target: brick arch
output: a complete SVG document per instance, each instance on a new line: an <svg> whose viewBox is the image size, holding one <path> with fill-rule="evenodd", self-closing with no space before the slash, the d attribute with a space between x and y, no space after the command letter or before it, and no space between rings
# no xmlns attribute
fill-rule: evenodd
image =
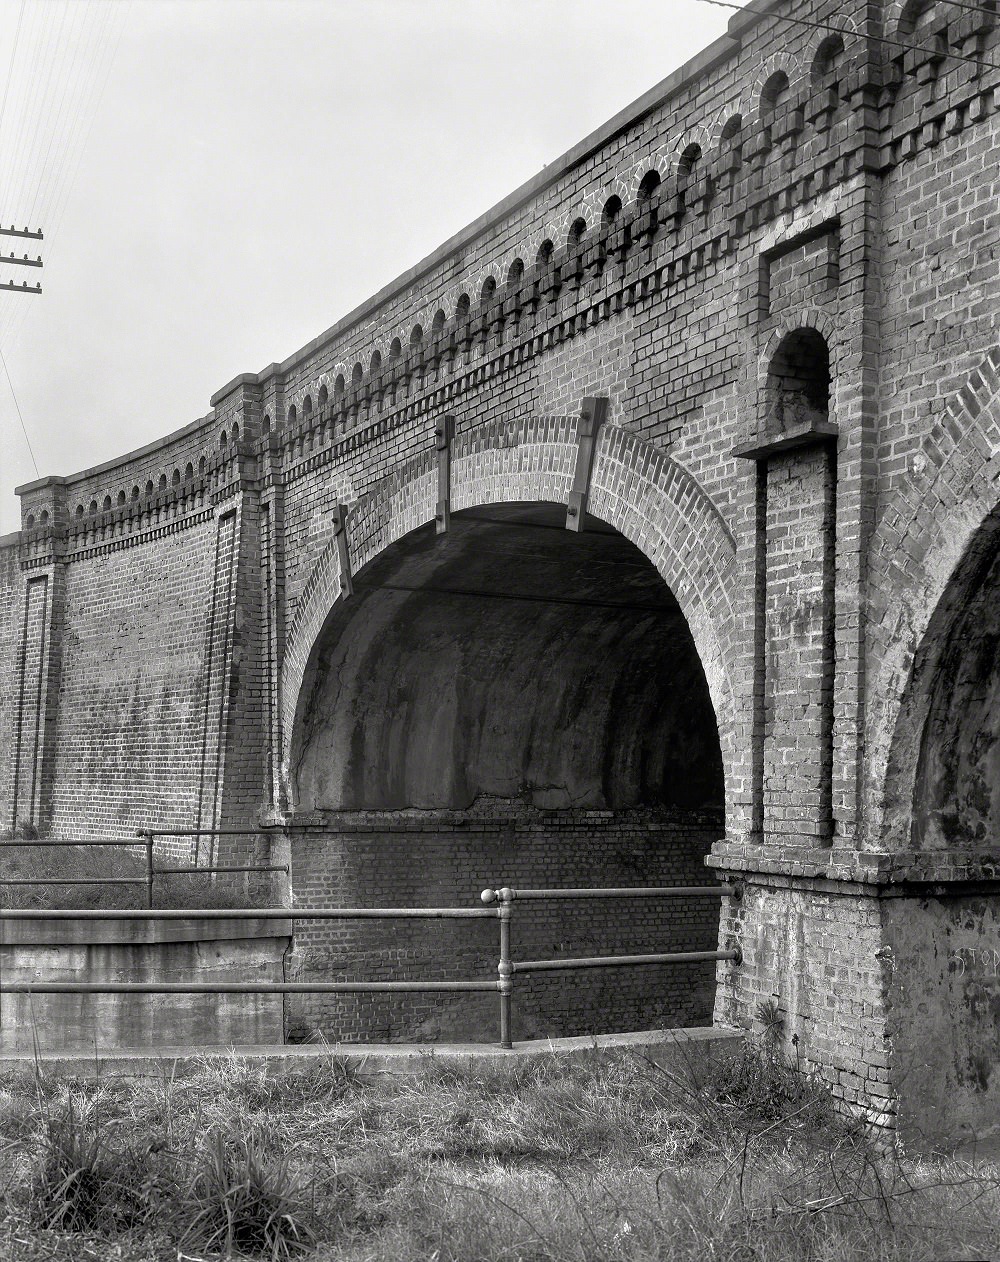
<svg viewBox="0 0 1000 1262"><path fill-rule="evenodd" d="M906 479L888 498L870 545L868 632L869 657L876 664L869 690L866 725L868 822L869 833L891 848L908 846L908 823L904 816L913 781L931 685L948 630L960 609L966 573L978 547L1000 511L1000 347L991 350L958 393L951 398L912 458Z"/></svg>
<svg viewBox="0 0 1000 1262"><path fill-rule="evenodd" d="M600 200L600 214L603 214L604 207L613 196L617 196L621 202L623 207L627 205L630 199L631 171L618 173L607 186L603 187L599 194Z"/></svg>
<svg viewBox="0 0 1000 1262"><path fill-rule="evenodd" d="M671 168L670 150L665 148L651 154L635 165L631 169L628 181L629 192L627 200L623 198L623 205L634 205L638 200L640 187L646 176L654 172L659 175L662 186L667 186L670 180Z"/></svg>
<svg viewBox="0 0 1000 1262"><path fill-rule="evenodd" d="M594 230L594 220L592 208L584 202L577 202L562 216L559 239L552 238L557 249L563 248L567 244L571 228L576 221L581 219L586 223L588 235ZM597 214L598 227L600 222L600 210Z"/></svg>
<svg viewBox="0 0 1000 1262"><path fill-rule="evenodd" d="M588 511L618 530L647 556L672 590L689 625L703 667L717 719L727 782L727 802L733 800L735 712L732 678L738 653L735 622L736 549L733 536L710 497L684 467L630 431L608 424L601 430L594 458ZM530 417L478 426L457 436L452 449L452 511L494 503L524 501L568 502L577 458L577 417ZM430 449L392 472L357 502L348 517L347 534L352 569L355 573L391 544L435 518L437 499L436 455ZM310 655L335 602L343 596L338 544L333 539L318 558L304 586L288 636L280 690L283 741L282 764L287 771L300 693Z"/></svg>
<svg viewBox="0 0 1000 1262"><path fill-rule="evenodd" d="M711 130L703 126L693 126L666 145L659 152L665 162L671 179L676 179L683 154L693 145L697 145L700 149L704 161L709 162L713 154Z"/></svg>
<svg viewBox="0 0 1000 1262"><path fill-rule="evenodd" d="M767 81L776 73L782 72L787 76L790 92L794 95L809 77L799 61L789 53L775 53L763 60L754 79L749 95L749 107L744 116L744 125L752 129L760 127L762 94Z"/></svg>
<svg viewBox="0 0 1000 1262"><path fill-rule="evenodd" d="M811 86L812 71L821 48L833 35L840 35L843 41L845 57L849 58L855 53L863 51L862 37L857 24L851 16L843 14L835 14L832 18L827 29L817 33L808 46L802 58L802 71L807 86Z"/></svg>
<svg viewBox="0 0 1000 1262"><path fill-rule="evenodd" d="M746 127L750 114L751 108L748 95L744 94L719 111L714 120L705 131L708 137L708 145L707 152L713 161L718 158L720 151L723 131L731 120L738 117L741 123L741 131Z"/></svg>
<svg viewBox="0 0 1000 1262"><path fill-rule="evenodd" d="M884 28L887 33L888 37L896 39L901 38L901 28L906 14L919 6L919 0L893 0L886 8L884 19ZM955 11L945 3L941 7L948 10L949 18ZM985 11L985 6L980 6Z"/></svg>
<svg viewBox="0 0 1000 1262"><path fill-rule="evenodd" d="M579 204L578 213L573 217L583 217L591 226L600 224L601 216L607 197L603 195L603 189L592 186L587 190ZM572 216L568 223L574 222Z"/></svg>
<svg viewBox="0 0 1000 1262"><path fill-rule="evenodd" d="M545 240L552 241L554 251L560 247L556 244L560 239L560 226L558 221L547 219L537 226L523 239L521 256L525 263L526 270L534 265L538 252Z"/></svg>
<svg viewBox="0 0 1000 1262"><path fill-rule="evenodd" d="M838 414L838 365L842 350L838 324L830 312L812 307L803 307L797 312L789 314L769 333L758 355L756 384L758 404L758 415L761 415L761 406L767 398L768 382L772 361L783 340L790 334L806 329L814 330L824 338L829 357L830 396L828 406L830 420L836 422Z"/></svg>

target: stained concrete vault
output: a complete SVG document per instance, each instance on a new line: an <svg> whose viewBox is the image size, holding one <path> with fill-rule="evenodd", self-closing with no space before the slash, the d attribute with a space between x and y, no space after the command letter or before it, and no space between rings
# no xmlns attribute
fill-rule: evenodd
<svg viewBox="0 0 1000 1262"><path fill-rule="evenodd" d="M386 551L355 579L355 596L336 605L320 637L305 678L294 760L298 807L304 809L468 807L481 795L523 799L539 807L619 808L655 805L723 808L722 770L717 728L704 676L689 630L672 594L648 560L617 532L592 519L582 535L564 530L565 510L553 504L492 505L455 515L447 537L423 527Z"/></svg>

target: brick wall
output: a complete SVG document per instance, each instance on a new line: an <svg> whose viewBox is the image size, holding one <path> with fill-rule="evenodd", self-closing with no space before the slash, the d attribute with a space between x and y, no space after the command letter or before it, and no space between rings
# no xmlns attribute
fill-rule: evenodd
<svg viewBox="0 0 1000 1262"><path fill-rule="evenodd" d="M708 883L702 862L721 826L719 813L667 811L541 811L499 798L472 811L352 812L294 829L290 835L295 903L311 906L420 906L477 907L483 888ZM516 979L513 1032L517 1038L596 1033L618 1029L707 1024L712 1012L714 968L711 964L604 970ZM497 921L493 919L449 922L296 922L293 968L297 979L496 979L499 933ZM706 897L675 900L517 904L514 913L511 950L515 959L716 949L720 900ZM498 999L491 995L296 996L287 1009L292 1038L320 1033L328 1038L360 1041L497 1040Z"/></svg>
<svg viewBox="0 0 1000 1262"><path fill-rule="evenodd" d="M0 690L4 826L33 775L33 818L62 832L126 826L143 819L284 820L300 686L315 645L347 578L438 512L441 472L435 431L452 415L451 509L525 498L565 503L580 467L579 400L597 393L610 400L586 489L588 511L637 544L672 590L692 632L718 722L726 786L726 831L710 860L757 882L731 928L763 945L741 974L727 972L717 1019L751 1023L758 997L776 997L808 1035L809 1053L845 1096L880 1107L888 981L874 970L876 893L902 879L993 880L989 846L913 853L913 786L937 676L985 562L995 553L1000 434L1000 352L995 348L998 132L995 16L936 5L919 28L931 52L887 42L909 37L902 6L809 0L788 25L786 2L735 15L727 38L286 362L240 378L216 394L210 414L156 444L99 468L22 487L22 533L0 552L3 644L13 665ZM823 342L830 372L826 427L793 452L775 423L773 363L782 346L805 329ZM152 633L182 574L189 585L173 631ZM346 533L335 538L334 513L349 504ZM118 668L114 635L133 646ZM88 800L86 763L103 792Z"/></svg>
<svg viewBox="0 0 1000 1262"><path fill-rule="evenodd" d="M832 822L830 799L831 773L833 566L832 527L835 510L834 468L828 450L820 445L768 463L766 477L766 567L764 606L765 646L762 810L769 830L779 835L829 837Z"/></svg>
<svg viewBox="0 0 1000 1262"><path fill-rule="evenodd" d="M217 569L212 539L213 523L207 522L143 548L111 551L66 566L66 624L52 822L54 835L129 836L139 827L161 825L177 827L197 822L199 797L214 774L217 733L211 724L218 706L204 706L205 672L211 670L210 653L220 653L218 622L228 582L228 568Z"/></svg>

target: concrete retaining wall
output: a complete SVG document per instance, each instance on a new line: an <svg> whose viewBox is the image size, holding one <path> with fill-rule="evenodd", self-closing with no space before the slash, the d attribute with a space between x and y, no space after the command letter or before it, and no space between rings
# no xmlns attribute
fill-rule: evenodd
<svg viewBox="0 0 1000 1262"><path fill-rule="evenodd" d="M198 919L168 922L95 922L72 919L3 923L0 947L0 986L21 982L282 982L284 954L290 943L290 921L261 921L250 917L222 922ZM122 994L1 994L0 999L0 1052L31 1051L37 1045L41 1052L105 1053L126 1048L147 1048L167 1044L195 1046L282 1043L282 995Z"/></svg>

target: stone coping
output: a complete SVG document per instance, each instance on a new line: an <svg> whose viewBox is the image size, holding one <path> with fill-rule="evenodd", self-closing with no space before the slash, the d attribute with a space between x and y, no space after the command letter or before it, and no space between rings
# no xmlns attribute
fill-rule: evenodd
<svg viewBox="0 0 1000 1262"><path fill-rule="evenodd" d="M218 920L196 916L173 920L125 921L64 918L28 920L5 920L0 923L0 946L61 945L80 945L119 943L134 945L201 941L288 938L292 936L292 919L265 919L254 917L251 910L245 917Z"/></svg>
<svg viewBox="0 0 1000 1262"><path fill-rule="evenodd" d="M92 1055L39 1052L10 1053L0 1056L0 1071L30 1068L36 1064L46 1072L70 1076L168 1076L172 1079L192 1075L208 1065L219 1065L234 1057L262 1064L269 1073L304 1073L330 1059L367 1077L385 1074L419 1074L425 1067L442 1066L471 1070L554 1054L580 1060L622 1051L634 1051L666 1069L694 1071L709 1058L734 1056L744 1044L744 1031L712 1027L684 1028L518 1041L509 1052L493 1044L362 1044L344 1043L226 1047L167 1046L156 1049L124 1049Z"/></svg>

